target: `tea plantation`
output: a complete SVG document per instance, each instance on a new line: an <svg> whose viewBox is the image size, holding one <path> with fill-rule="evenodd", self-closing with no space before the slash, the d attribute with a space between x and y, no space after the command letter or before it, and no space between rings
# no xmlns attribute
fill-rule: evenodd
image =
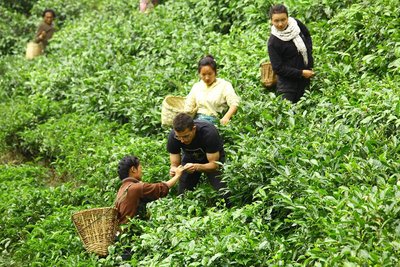
<svg viewBox="0 0 400 267"><path fill-rule="evenodd" d="M260 83L260 64L268 59L266 43L271 31L267 13L273 1L263 0L164 0L149 14L138 13L138 1L108 0L26 0L0 2L0 200L0 266L400 266L400 6L396 0L350 0L342 1L286 0L290 14L307 24L313 38L316 75L309 90L296 106L284 101ZM147 221L135 219L129 224L129 233L109 248L109 255L102 258L85 251L71 219L74 212L90 208L111 206L120 183L116 170L119 159L128 154L135 154L142 160L145 180L151 182L168 180L169 156L166 150L166 139L169 129L161 126L161 102L169 94L185 96L197 80L197 61L206 54L212 54L219 65L218 76L231 81L242 102L238 112L227 126L218 127L224 138L227 157L223 176L232 194L233 208L226 208L209 184L205 183L183 197L177 196L176 188L166 197L150 204L151 219ZM41 13L46 8L55 8L57 30L44 55L29 61L24 58L26 43L33 38ZM132 260L122 260L121 255L126 246L133 248Z"/></svg>

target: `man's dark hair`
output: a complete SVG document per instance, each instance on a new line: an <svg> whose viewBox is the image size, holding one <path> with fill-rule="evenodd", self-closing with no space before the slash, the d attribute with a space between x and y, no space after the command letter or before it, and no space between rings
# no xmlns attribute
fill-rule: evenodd
<svg viewBox="0 0 400 267"><path fill-rule="evenodd" d="M54 19L56 16L56 14L54 10L52 9L45 9L42 14L42 17L44 17L47 12L53 13L52 14Z"/></svg>
<svg viewBox="0 0 400 267"><path fill-rule="evenodd" d="M140 163L139 159L135 156L125 156L124 158L120 160L118 167L118 174L120 179L123 180L128 177L129 177L129 170L132 166L136 168L138 168L138 167Z"/></svg>
<svg viewBox="0 0 400 267"><path fill-rule="evenodd" d="M194 122L192 117L186 113L180 113L174 118L173 123L173 127L175 131L180 132L187 130L185 129L189 129L191 130L194 126Z"/></svg>
<svg viewBox="0 0 400 267"><path fill-rule="evenodd" d="M207 55L200 60L198 64L198 73L200 73L202 67L206 66L210 66L214 71L216 75L217 72L217 66L216 62L213 57L214 56L208 55Z"/></svg>
<svg viewBox="0 0 400 267"><path fill-rule="evenodd" d="M286 13L286 15L288 15L288 11L286 7L282 4L279 4L272 6L269 11L269 16L271 19L273 14L277 14Z"/></svg>

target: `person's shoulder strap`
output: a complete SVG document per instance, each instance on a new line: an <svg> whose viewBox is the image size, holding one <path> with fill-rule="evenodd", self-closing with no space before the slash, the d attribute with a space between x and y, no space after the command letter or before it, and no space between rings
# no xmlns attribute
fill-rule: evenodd
<svg viewBox="0 0 400 267"><path fill-rule="evenodd" d="M120 197L116 198L116 200L114 202L114 206L115 206L123 201L126 197L128 193L129 188L134 184L139 182L136 180L137 181L132 181L127 187L121 195Z"/></svg>

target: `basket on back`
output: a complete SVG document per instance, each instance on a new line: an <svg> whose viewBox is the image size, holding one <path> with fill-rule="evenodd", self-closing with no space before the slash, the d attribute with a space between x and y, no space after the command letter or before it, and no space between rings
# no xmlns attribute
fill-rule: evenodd
<svg viewBox="0 0 400 267"><path fill-rule="evenodd" d="M106 256L108 253L108 246L113 244L118 227L118 212L115 208L111 207L105 207L103 208L97 208L89 209L77 212L72 215L72 219L75 226L86 250L90 252L93 252L101 256Z"/></svg>
<svg viewBox="0 0 400 267"><path fill-rule="evenodd" d="M272 66L270 62L266 62L261 64L261 80L263 84L267 87L270 87L276 85L277 81L277 77L272 68Z"/></svg>
<svg viewBox="0 0 400 267"><path fill-rule="evenodd" d="M27 44L26 55L26 59L32 59L38 56L43 53L43 47L41 43L30 42Z"/></svg>
<svg viewBox="0 0 400 267"><path fill-rule="evenodd" d="M169 96L166 96L162 103L161 122L162 126L172 126L172 124L173 120L178 113L184 112L185 102L186 97L167 95ZM196 109L187 114L191 115L193 118L196 113Z"/></svg>

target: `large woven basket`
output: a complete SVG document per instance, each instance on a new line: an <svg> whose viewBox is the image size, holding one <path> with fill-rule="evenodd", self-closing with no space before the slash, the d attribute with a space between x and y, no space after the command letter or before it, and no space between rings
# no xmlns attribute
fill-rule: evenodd
<svg viewBox="0 0 400 267"><path fill-rule="evenodd" d="M270 87L276 85L277 81L277 77L272 68L272 66L270 62L266 62L261 64L261 80L263 84L267 87Z"/></svg>
<svg viewBox="0 0 400 267"><path fill-rule="evenodd" d="M172 124L173 120L178 113L184 112L185 102L186 97L169 95L164 98L164 99L162 103L161 122L163 126L172 126ZM193 117L194 117L195 114L197 109L187 113Z"/></svg>
<svg viewBox="0 0 400 267"><path fill-rule="evenodd" d="M111 207L106 207L102 208L97 208L89 209L77 212L72 215L72 220L87 251L96 253L101 256L106 256L108 253L108 249L109 245L113 244L118 227L118 222L117 218L118 212L115 208Z"/></svg>
<svg viewBox="0 0 400 267"><path fill-rule="evenodd" d="M43 53L43 47L41 43L30 42L27 44L26 53L26 59L32 59L38 56Z"/></svg>

